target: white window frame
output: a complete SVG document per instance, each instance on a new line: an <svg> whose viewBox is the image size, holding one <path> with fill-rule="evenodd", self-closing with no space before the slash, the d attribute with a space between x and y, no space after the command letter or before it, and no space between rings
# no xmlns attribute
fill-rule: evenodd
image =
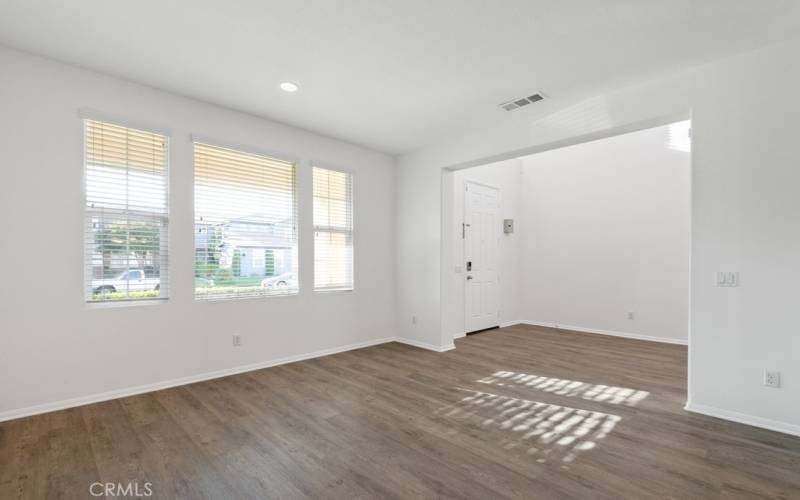
<svg viewBox="0 0 800 500"><path fill-rule="evenodd" d="M312 282L312 289L314 293L328 294L343 293L353 293L356 289L356 201L356 184L357 179L356 172L350 168L339 167L326 162L311 161L310 183L311 197L311 212L312 237L317 231L317 227L314 223L313 214L314 207L313 202L314 195L313 190L313 169L316 168L333 171L350 175L351 183L351 228L350 232L352 245L352 284L350 288L318 288ZM314 238L311 238L312 244L312 263L316 263L316 248L313 244Z"/></svg>
<svg viewBox="0 0 800 500"><path fill-rule="evenodd" d="M172 138L170 129L89 108L80 108L77 113L80 121L80 140L82 160L82 184L81 189L83 212L81 223L84 276L82 292L82 299L87 307L92 308L143 306L162 304L167 303L171 295L170 291L169 242L171 235L171 143ZM90 120L162 135L165 139L165 184L165 214L161 216L145 215L153 219L161 219L163 230L168 237L160 239L159 297L146 299L91 300L88 293L93 279L91 268L92 257L87 251L87 241L91 223L90 214L94 212L86 206L87 196L87 124ZM136 211L122 210L118 213L136 214Z"/></svg>
<svg viewBox="0 0 800 500"><path fill-rule="evenodd" d="M191 289L194 301L199 303L214 302L265 300L280 298L298 297L303 291L302 278L303 269L302 260L302 236L299 206L301 202L300 181L302 162L296 155L287 154L277 151L253 146L248 144L216 139L209 135L189 133L192 180L192 233L194 238L194 232L197 216L194 200L195 179L196 169L194 162L194 152L196 143L237 151L242 153L269 157L281 161L294 163L294 208L295 236L297 247L297 276L298 284L297 291L289 293L276 293L246 296L232 297L227 296L198 298L195 292L194 278L195 268L193 264L192 269L193 284ZM190 245L194 246L194 239ZM194 261L194 247L192 260Z"/></svg>

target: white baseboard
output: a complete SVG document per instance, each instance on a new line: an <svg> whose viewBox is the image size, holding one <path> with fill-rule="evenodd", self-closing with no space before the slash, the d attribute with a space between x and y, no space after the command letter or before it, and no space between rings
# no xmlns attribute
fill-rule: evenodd
<svg viewBox="0 0 800 500"><path fill-rule="evenodd" d="M293 356L190 376L91 395L0 412L0 422L100 402L146 393L237 374L310 359L391 342L397 342L437 352L443 352L455 349L455 345L451 343L440 346L409 339L393 337L387 337ZM796 436L800 436L800 426L787 423L699 404L687 402L684 410ZM504 325L526 324L586 332L628 337L630 335L617 332L610 333L602 330L581 329L549 323L526 321L515 321ZM660 341L653 337L631 336L644 340ZM671 343L680 343L670 338Z"/></svg>
<svg viewBox="0 0 800 500"><path fill-rule="evenodd" d="M800 426L764 418L704 405L687 402L685 410L748 425L797 436L800 436ZM669 338L656 337L643 335L580 327L544 322L521 320L513 324L523 324L568 330L636 339L649 341L683 345L688 345L687 341Z"/></svg>
<svg viewBox="0 0 800 500"><path fill-rule="evenodd" d="M560 329L580 332L585 333L591 333L619 337L656 342L683 345L689 345L686 340L663 337L658 337L625 332L621 332L592 328L546 322L523 320L509 322L504 326L511 326L515 324L522 324Z"/></svg>
<svg viewBox="0 0 800 500"><path fill-rule="evenodd" d="M137 386L90 395L0 412L0 422L99 402L146 393L169 388L223 377L270 367L329 355L396 341L404 342L394 337L387 337L297 355L251 364L245 365L184 377ZM417 346L441 352L437 348L421 346Z"/></svg>
<svg viewBox="0 0 800 500"><path fill-rule="evenodd" d="M688 402L684 408L687 411L701 414L769 430L779 432L796 436L800 436L800 425L796 425L732 411L695 403Z"/></svg>
<svg viewBox="0 0 800 500"><path fill-rule="evenodd" d="M508 322L504 322L500 323L499 327L502 328L512 326L523 323L522 321L506 321Z"/></svg>
<svg viewBox="0 0 800 500"><path fill-rule="evenodd" d="M466 332L461 332L454 334L453 337L454 339L466 337Z"/></svg>
<svg viewBox="0 0 800 500"><path fill-rule="evenodd" d="M415 340L402 338L395 338L394 341L405 344L437 352L443 352L455 349L454 343L444 344L446 345L439 346Z"/></svg>
<svg viewBox="0 0 800 500"><path fill-rule="evenodd" d="M262 362L245 365L184 377L137 386L90 395L20 408L0 412L0 422L100 402L141 394L242 373L334 354L391 342L398 342L437 352L443 352L456 348L453 343L441 346L395 337L384 338L371 340Z"/></svg>

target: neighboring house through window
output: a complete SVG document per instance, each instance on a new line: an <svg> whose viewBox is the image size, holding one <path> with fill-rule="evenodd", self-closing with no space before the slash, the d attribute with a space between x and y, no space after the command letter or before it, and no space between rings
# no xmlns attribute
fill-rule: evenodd
<svg viewBox="0 0 800 500"><path fill-rule="evenodd" d="M195 298L200 299L227 299L297 293L299 288L297 256L297 216L296 167L294 162L195 141L194 148L195 195Z"/></svg>

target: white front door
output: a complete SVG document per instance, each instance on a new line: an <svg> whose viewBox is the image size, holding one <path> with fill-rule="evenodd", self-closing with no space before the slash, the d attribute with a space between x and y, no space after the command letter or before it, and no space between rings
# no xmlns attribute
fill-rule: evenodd
<svg viewBox="0 0 800 500"><path fill-rule="evenodd" d="M499 322L498 295L498 252L501 224L498 218L499 204L499 189L467 181L465 185L464 236L465 294L466 332L472 332L498 326Z"/></svg>

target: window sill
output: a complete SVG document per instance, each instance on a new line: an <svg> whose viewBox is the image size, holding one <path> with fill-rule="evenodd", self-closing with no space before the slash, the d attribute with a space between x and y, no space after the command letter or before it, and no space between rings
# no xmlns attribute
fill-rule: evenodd
<svg viewBox="0 0 800 500"><path fill-rule="evenodd" d="M328 294L353 293L355 289L351 288L348 288L350 289L316 289L315 288L314 293L323 294Z"/></svg>
<svg viewBox="0 0 800 500"><path fill-rule="evenodd" d="M110 309L131 307L152 306L164 305L168 301L167 297L162 299L136 300L103 301L85 302L87 309Z"/></svg>
<svg viewBox="0 0 800 500"><path fill-rule="evenodd" d="M251 301L268 300L276 298L280 298L299 297L299 291L289 293L280 293L235 297L237 296L229 297L208 297L200 298L194 297L194 303L209 303L230 302Z"/></svg>

